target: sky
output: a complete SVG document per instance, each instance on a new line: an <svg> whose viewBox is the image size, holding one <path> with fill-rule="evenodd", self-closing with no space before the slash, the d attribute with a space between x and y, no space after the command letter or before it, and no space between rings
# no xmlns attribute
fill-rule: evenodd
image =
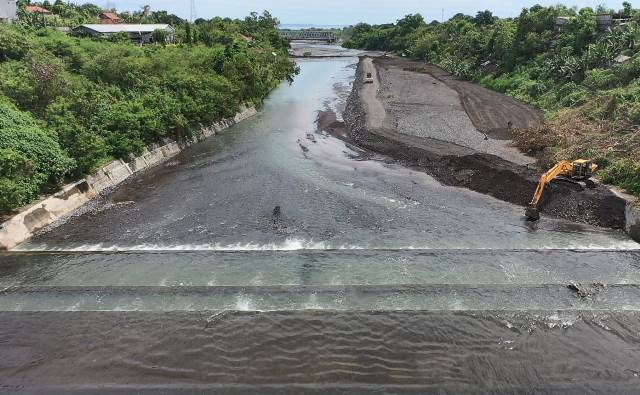
<svg viewBox="0 0 640 395"><path fill-rule="evenodd" d="M288 24L337 25L351 25L363 21L372 24L393 22L409 13L421 13L427 21L442 19L443 8L446 19L460 12L473 15L480 10L488 9L493 11L496 16L504 17L517 16L522 8L537 4L550 5L559 4L558 0L549 1L543 0L515 0L511 1L495 0L449 0L445 1L421 0L195 0L197 17L208 19L215 16L242 18L252 11L268 10L283 23ZM119 10L136 10L148 3L154 10L162 9L188 19L190 14L190 0L92 0L94 4L114 6ZM601 4L617 9L621 7L622 1L590 0L564 0L562 4L581 7L589 6L594 8ZM75 1L80 4L85 1Z"/></svg>

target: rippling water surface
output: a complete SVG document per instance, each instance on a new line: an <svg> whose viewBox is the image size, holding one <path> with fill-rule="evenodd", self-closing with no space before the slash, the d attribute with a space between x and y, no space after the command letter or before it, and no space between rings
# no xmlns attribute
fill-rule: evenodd
<svg viewBox="0 0 640 395"><path fill-rule="evenodd" d="M355 58L301 61L302 72L293 85L284 84L269 96L258 116L182 153L172 162L133 179L65 223L0 258L0 390L40 393L156 393L160 392L277 393L492 393L538 393L635 392L640 384L640 320L640 247L622 233L545 217L538 225L524 222L522 208L471 191L442 186L427 175L391 163L384 158L368 156L317 130L315 121L319 110L342 111L355 70Z"/></svg>

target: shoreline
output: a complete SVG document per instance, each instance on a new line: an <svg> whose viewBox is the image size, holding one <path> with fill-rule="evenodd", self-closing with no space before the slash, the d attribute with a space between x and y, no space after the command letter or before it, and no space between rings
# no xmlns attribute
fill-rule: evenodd
<svg viewBox="0 0 640 395"><path fill-rule="evenodd" d="M394 117L415 116L432 111L424 106L417 106L404 102L402 97L394 97L394 101L402 106L403 111L396 114L390 112L390 105L383 99L390 92L381 82L389 75L373 75L380 85L364 83L364 74L371 71L366 68L367 57L360 57L352 92L349 97L344 115L347 141L365 149L391 157L404 165L429 174L445 185L463 187L524 207L528 205L537 186L541 172L530 164L513 162L504 157L450 141L424 136L420 136L403 133L394 124ZM596 189L577 190L573 184L555 182L547 188L540 208L543 214L572 221L603 227L625 230L634 240L640 241L638 226L640 222L640 212L633 203L621 195L613 192L605 185L598 184ZM370 121L370 115L367 110L367 101L376 100L384 109L383 121L379 122L380 114L375 116L378 120ZM390 73L383 65L377 64L375 70L377 74ZM478 113L490 113L491 108L480 103ZM502 130L499 141L508 142ZM500 93L489 91L498 98ZM527 123L533 118L525 117ZM464 98L460 97L460 103L464 102ZM499 113L493 119L499 119ZM533 109L530 114L537 113ZM515 99L507 98L509 102Z"/></svg>
<svg viewBox="0 0 640 395"><path fill-rule="evenodd" d="M116 160L104 166L92 174L79 181L65 185L58 192L43 198L20 209L19 213L0 224L0 250L11 250L29 239L37 232L49 226L55 226L55 223L74 213L87 203L109 190L119 185L130 177L169 161L183 150L257 114L255 106L244 107L232 118L223 119L207 127L203 127L196 135L186 141L167 140L163 146L152 145L144 149L143 154L128 161Z"/></svg>

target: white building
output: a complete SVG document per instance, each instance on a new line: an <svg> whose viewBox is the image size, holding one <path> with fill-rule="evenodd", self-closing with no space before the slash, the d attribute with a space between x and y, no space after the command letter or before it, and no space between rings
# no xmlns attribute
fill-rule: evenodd
<svg viewBox="0 0 640 395"><path fill-rule="evenodd" d="M117 34L126 33L132 41L139 44L144 44L153 42L153 31L160 30L167 32L167 41L171 42L175 41L175 29L167 24L84 24L86 25L81 25L73 30L77 33L81 33L96 37L108 37Z"/></svg>
<svg viewBox="0 0 640 395"><path fill-rule="evenodd" d="M16 19L17 15L17 0L0 0L0 22L9 22Z"/></svg>

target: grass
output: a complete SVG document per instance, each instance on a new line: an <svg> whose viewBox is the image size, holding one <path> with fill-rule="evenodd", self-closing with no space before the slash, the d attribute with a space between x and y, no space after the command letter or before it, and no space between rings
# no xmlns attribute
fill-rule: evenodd
<svg viewBox="0 0 640 395"><path fill-rule="evenodd" d="M624 121L614 121L593 116L595 112L602 111L602 107L595 101L577 108L564 109L557 112L541 128L514 131L514 139L517 147L524 151L537 157L542 167L547 168L561 160L582 158L593 160L601 167L597 177L606 183L618 186L636 196L640 196L640 128Z"/></svg>

